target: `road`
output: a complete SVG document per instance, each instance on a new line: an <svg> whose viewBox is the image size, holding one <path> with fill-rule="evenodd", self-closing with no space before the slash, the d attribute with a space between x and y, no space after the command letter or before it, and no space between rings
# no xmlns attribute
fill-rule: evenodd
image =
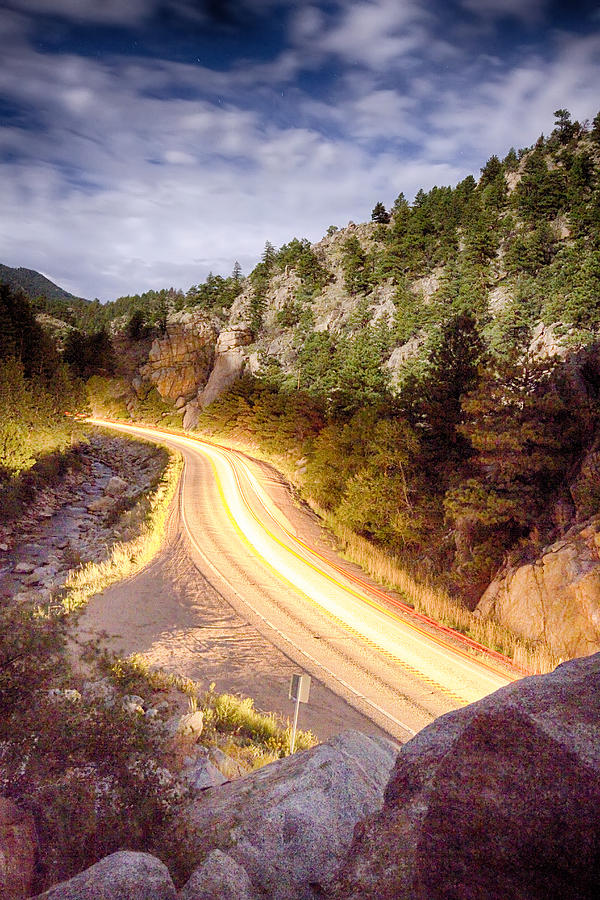
<svg viewBox="0 0 600 900"><path fill-rule="evenodd" d="M393 737L403 743L439 715L476 700L519 677L494 660L475 654L463 640L403 610L354 567L339 559L321 539L313 519L294 504L282 480L270 468L237 451L204 441L143 426L131 426L92 419L91 423L109 427L171 446L183 453L185 465L180 494L180 527L185 530L195 564L234 608L256 624L264 635L306 671L326 684Z"/></svg>

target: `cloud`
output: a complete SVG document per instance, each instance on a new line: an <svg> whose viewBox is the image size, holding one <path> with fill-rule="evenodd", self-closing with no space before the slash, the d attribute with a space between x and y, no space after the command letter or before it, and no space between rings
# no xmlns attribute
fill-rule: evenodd
<svg viewBox="0 0 600 900"><path fill-rule="evenodd" d="M422 4L407 0L353 0L353 2L338 2L336 15L328 17L315 5L300 10L291 26L292 39L312 54L333 55L352 65L361 65L377 70L384 70L388 65L393 65L422 48L427 41L427 25L431 20L431 15Z"/></svg>
<svg viewBox="0 0 600 900"><path fill-rule="evenodd" d="M289 4L289 40L273 46L271 57L257 61L224 58L220 68L154 57L39 52L30 41L24 0L14 1L11 12L0 11L0 21L11 24L13 38L5 43L0 73L0 93L17 113L0 128L0 164L2 262L39 269L76 294L104 299L166 285L186 288L213 271L228 273L237 257L247 272L258 259L266 238L279 245L296 236L319 240L328 225L368 219L376 200L389 206L401 190L410 198L421 187L454 183L479 168L491 154L532 143L542 130L550 131L553 110L565 105L579 119L595 115L600 71L600 37L552 30L538 46L512 46L509 52L493 42L463 38L463 20L448 24L441 6L383 0L342 0L327 6ZM258 15L287 6L264 0L248 0L247 7ZM107 3L102 14L118 20L117 4ZM91 3L76 4L93 26ZM142 16L141 5L133 1L125 15ZM53 0L52 8L71 9L69 0Z"/></svg>

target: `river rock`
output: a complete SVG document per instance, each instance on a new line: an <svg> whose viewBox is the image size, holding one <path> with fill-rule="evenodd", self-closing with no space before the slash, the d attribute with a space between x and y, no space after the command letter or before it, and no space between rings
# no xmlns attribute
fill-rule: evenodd
<svg viewBox="0 0 600 900"><path fill-rule="evenodd" d="M91 513L102 513L110 511L115 508L116 498L109 496L104 496L90 502L87 508ZM79 526L79 530L86 530L86 524L80 521Z"/></svg>
<svg viewBox="0 0 600 900"><path fill-rule="evenodd" d="M600 654L562 664L551 675L531 677L514 683L465 708L441 717L402 747L386 792L384 808L358 826L346 862L332 890L325 894L331 900L386 900L393 897L409 900L440 900L449 898L477 900L500 897L542 900L549 898L590 898L600 896Z"/></svg>
<svg viewBox="0 0 600 900"><path fill-rule="evenodd" d="M119 851L103 859L88 869L69 880L53 887L36 898L36 900L176 900L176 891L166 866L154 856L146 853L127 851Z"/></svg>
<svg viewBox="0 0 600 900"><path fill-rule="evenodd" d="M20 809L8 798L0 797L0 896L5 900L19 900L30 896L35 863L37 841L33 819L30 814Z"/></svg>
<svg viewBox="0 0 600 900"><path fill-rule="evenodd" d="M112 497L117 497L125 493L128 488L128 483L124 479L114 474L109 480L106 486L106 494Z"/></svg>
<svg viewBox="0 0 600 900"><path fill-rule="evenodd" d="M476 609L476 614L483 618L492 617L525 638L544 641L558 656L572 657L600 650L600 516L595 516L583 525L574 527L560 540L543 550L541 556L532 563L503 570L485 591Z"/></svg>
<svg viewBox="0 0 600 900"><path fill-rule="evenodd" d="M349 731L311 749L277 761L243 777L208 791L189 805L180 825L191 844L191 853L201 865L210 851L221 848L248 873L254 890L260 897L275 900L306 900L315 896L312 885L326 883L340 865L350 844L356 822L381 806L384 788L397 753L397 747L388 740Z"/></svg>
<svg viewBox="0 0 600 900"><path fill-rule="evenodd" d="M178 895L178 900L254 900L258 897L254 892L247 872L229 856L219 850L214 850L208 856L202 866L197 869Z"/></svg>

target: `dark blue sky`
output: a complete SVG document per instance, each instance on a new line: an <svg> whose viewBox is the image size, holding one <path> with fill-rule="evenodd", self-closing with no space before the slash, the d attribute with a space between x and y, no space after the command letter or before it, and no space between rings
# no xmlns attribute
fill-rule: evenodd
<svg viewBox="0 0 600 900"><path fill-rule="evenodd" d="M577 119L593 118L600 104L600 17L597 3L553 3L542 0L461 0L425 3L414 0L338 0L302 4L272 0L233 2L170 0L8 0L0 4L3 55L0 61L0 187L3 199L0 262L36 268L77 294L104 299L170 284L186 288L212 271L228 273L237 257L248 272L268 239L277 246L294 236L318 239L329 225L368 219L377 199L390 206L400 190L411 198L419 187L453 183L479 169L491 154L531 144L540 133L552 130L554 109L566 106Z"/></svg>

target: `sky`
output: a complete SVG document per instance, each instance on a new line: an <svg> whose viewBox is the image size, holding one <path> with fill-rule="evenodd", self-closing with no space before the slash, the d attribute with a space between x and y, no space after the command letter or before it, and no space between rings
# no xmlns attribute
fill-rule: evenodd
<svg viewBox="0 0 600 900"><path fill-rule="evenodd" d="M600 107L600 4L593 2L558 3L545 0L321 0L303 3L279 0L0 0L0 263L36 269L77 296L105 300L162 287L187 288L204 280L209 271L227 276L238 259L246 275L257 262L267 239L277 247L294 237L320 240L328 226L367 221L377 200L390 207L401 191L410 201L419 188L455 184L470 173L477 177L488 156L531 145L554 127L554 110L567 107L575 120L593 119Z"/></svg>

